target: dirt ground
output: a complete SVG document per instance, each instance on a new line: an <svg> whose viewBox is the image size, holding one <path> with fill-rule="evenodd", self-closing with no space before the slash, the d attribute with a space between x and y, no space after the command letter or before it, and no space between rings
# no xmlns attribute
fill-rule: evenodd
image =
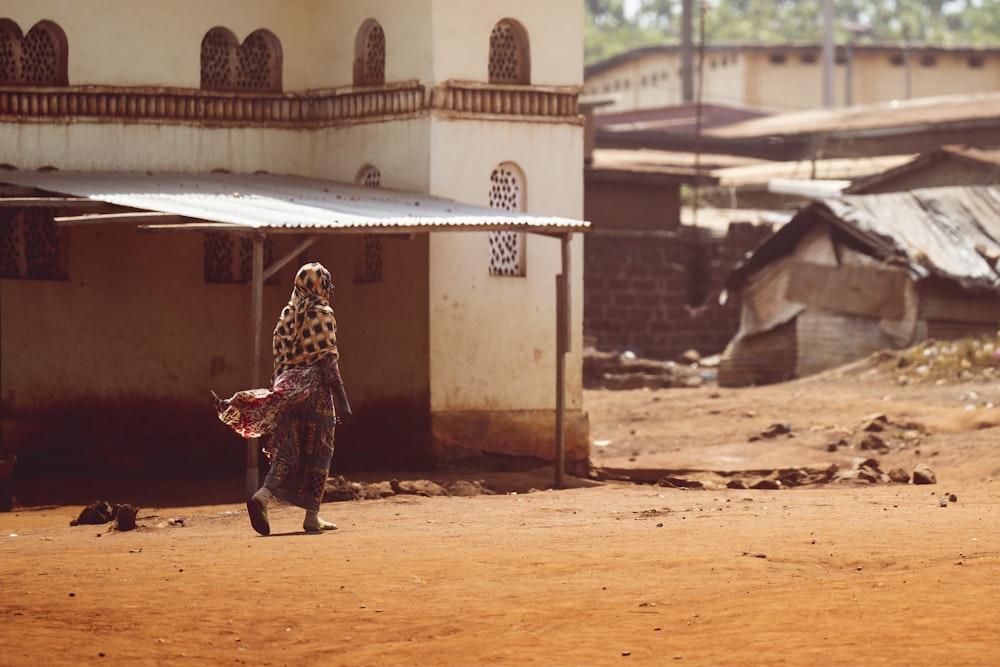
<svg viewBox="0 0 1000 667"><path fill-rule="evenodd" d="M900 384L896 375L868 365L769 387L586 391L585 406L591 417L594 475L552 491L553 469L477 476L494 494L436 497L400 493L381 499L326 503L323 514L340 529L323 535L302 534L300 510L274 505L271 538L252 533L242 501L242 479L177 483L82 481L75 491L63 481L16 488L27 508L0 515L0 663L7 665L119 664L138 665L830 665L997 664L1000 643L1000 406L1000 378ZM136 531L109 531L108 525L69 526L87 501L113 493L111 501L141 505ZM864 459L882 473L928 464L938 483L921 485L855 479ZM838 473L822 484L788 470L825 470L835 462ZM873 421L882 423L880 449L861 449ZM773 488L734 488L783 479L788 482Z"/></svg>

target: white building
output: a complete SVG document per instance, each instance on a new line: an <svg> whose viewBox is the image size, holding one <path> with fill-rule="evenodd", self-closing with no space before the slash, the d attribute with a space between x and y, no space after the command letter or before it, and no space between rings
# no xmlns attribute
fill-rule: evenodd
<svg viewBox="0 0 1000 667"><path fill-rule="evenodd" d="M832 106L850 106L949 95L966 95L1000 90L1000 48L942 47L866 43L836 46L834 58ZM706 46L700 63L697 51L694 56L693 76L703 104L776 113L800 111L824 106L822 44L777 44L771 45L715 44ZM640 47L586 67L585 94L609 98L612 102L596 109L597 114L618 114L683 105L682 48L676 45Z"/></svg>
<svg viewBox="0 0 1000 667"><path fill-rule="evenodd" d="M220 0L199 2L14 0L0 9L0 165L0 218L0 307L2 311L2 447L39 469L65 462L125 470L150 469L176 462L228 465L244 455L210 409L209 389L225 394L270 377L270 331L301 261L322 261L334 274L343 373L356 411L355 422L338 432L337 463L397 465L499 454L553 461L557 413L556 276L568 255L570 337L565 376L566 466L580 468L588 459L588 432L581 405L582 239L582 186L583 130L576 103L582 81L582 5L578 0L466 2L462 0ZM275 220L255 228L192 210L185 190L172 204L143 197L142 187L168 181L176 187L215 189L211 207L233 213L242 194L219 189L259 186L275 195L252 210L275 205ZM448 212L402 229L381 221L393 210L373 188L404 191L412 206L441 204L429 196L513 211L516 217L483 223L482 211L455 206L455 215L478 220L450 232ZM252 282L255 247L264 246L264 268L283 258L289 261L261 289L260 354L254 362ZM189 232L193 223L215 220L208 232L141 233L137 210L170 213ZM324 199L314 229L297 228L281 216L292 198L298 206ZM370 204L371 218L352 225L339 223L337 198ZM314 230L320 233L311 246L288 257ZM121 220L80 215L133 214Z"/></svg>

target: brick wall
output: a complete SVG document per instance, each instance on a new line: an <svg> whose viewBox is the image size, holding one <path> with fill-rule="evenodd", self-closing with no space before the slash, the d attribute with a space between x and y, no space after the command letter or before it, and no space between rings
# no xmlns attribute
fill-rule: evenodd
<svg viewBox="0 0 1000 667"><path fill-rule="evenodd" d="M643 357L653 359L678 359L686 350L694 349L704 356L721 352L737 330L739 321L739 301L730 294L726 306L719 305L718 299L725 277L742 257L772 231L770 225L731 224L725 236L714 235L702 228L683 227L674 232L617 232L597 230L585 239L584 264L584 336L599 350L631 350Z"/></svg>

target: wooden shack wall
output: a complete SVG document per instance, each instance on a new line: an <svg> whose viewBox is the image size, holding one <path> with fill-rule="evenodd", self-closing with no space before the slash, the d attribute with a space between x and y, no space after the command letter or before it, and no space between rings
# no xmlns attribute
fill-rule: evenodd
<svg viewBox="0 0 1000 667"><path fill-rule="evenodd" d="M794 319L767 331L751 336L734 338L727 346L721 357L718 373L718 385L725 387L736 387L769 384L786 381L795 377L797 360L796 324Z"/></svg>
<svg viewBox="0 0 1000 667"><path fill-rule="evenodd" d="M801 377L813 374L863 358L878 350L895 347L894 342L879 325L879 320L868 317L838 313L810 307L796 318L795 329L797 356L794 376Z"/></svg>

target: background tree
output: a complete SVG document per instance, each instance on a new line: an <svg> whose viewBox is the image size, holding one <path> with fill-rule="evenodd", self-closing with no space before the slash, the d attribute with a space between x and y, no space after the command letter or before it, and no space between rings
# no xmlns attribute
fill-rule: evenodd
<svg viewBox="0 0 1000 667"><path fill-rule="evenodd" d="M834 0L836 20L835 38L838 43L849 41L892 44L907 40L912 43L948 46L1000 46L1000 0ZM706 40L711 43L779 44L793 42L817 43L822 39L821 9L823 0L709 0L705 22ZM585 59L591 63L640 46L680 43L681 0L584 0L586 4ZM697 35L699 15L695 11L695 31Z"/></svg>

